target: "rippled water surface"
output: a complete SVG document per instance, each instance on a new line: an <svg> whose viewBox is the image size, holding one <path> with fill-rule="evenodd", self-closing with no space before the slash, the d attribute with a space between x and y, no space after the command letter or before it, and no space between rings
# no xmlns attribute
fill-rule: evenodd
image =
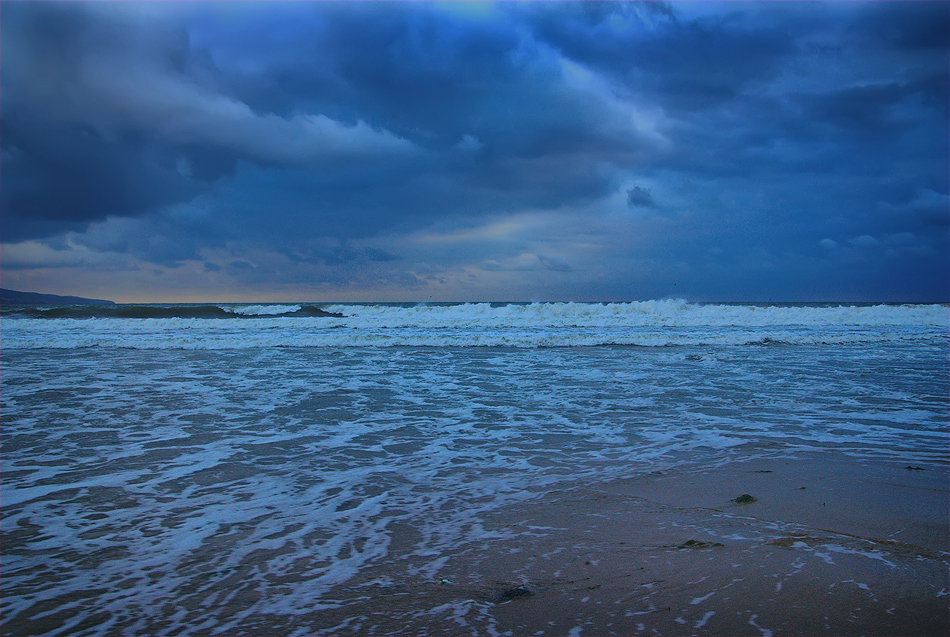
<svg viewBox="0 0 950 637"><path fill-rule="evenodd" d="M691 463L722 464L759 455L771 457L834 449L856 456L946 464L948 405L946 340L932 337L876 343L557 347L246 347L238 349L18 348L4 350L2 381L2 613L4 634L253 634L275 625L287 633L310 634L326 629L320 610L340 606L339 589L357 584L385 587L390 576L438 582L444 562L460 548L475 542L502 543L532 530L487 528L486 518L511 505L543 498L546 493Z"/></svg>

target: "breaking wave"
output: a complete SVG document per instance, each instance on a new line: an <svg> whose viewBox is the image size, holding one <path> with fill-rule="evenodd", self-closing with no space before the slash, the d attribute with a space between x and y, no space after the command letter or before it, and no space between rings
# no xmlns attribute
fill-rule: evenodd
<svg viewBox="0 0 950 637"><path fill-rule="evenodd" d="M947 339L949 313L946 305L757 305L699 304L676 300L619 303L441 304L244 305L224 306L211 305L21 308L3 314L3 346L7 348L72 348L93 346L160 349L236 349L256 347L319 347L464 346L529 348L612 345L644 346L711 345L742 346L866 343Z"/></svg>

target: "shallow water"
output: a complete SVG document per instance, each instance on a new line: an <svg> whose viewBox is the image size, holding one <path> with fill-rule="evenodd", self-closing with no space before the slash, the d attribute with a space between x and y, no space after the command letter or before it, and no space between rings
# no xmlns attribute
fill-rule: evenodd
<svg viewBox="0 0 950 637"><path fill-rule="evenodd" d="M544 530L489 523L504 512L529 508L559 492L679 467L713 467L758 458L788 458L825 451L945 469L947 458L948 369L946 339L900 327L918 336L870 343L688 344L663 347L258 347L183 349L139 349L111 346L68 348L24 345L3 351L2 398L2 610L4 634L255 634L262 630L306 635L335 627L346 633L346 616L378 606L379 595L401 577L435 588L473 547L530 545ZM494 625L492 600L477 595L464 602L424 596L405 613L438 618L444 626L483 634ZM269 322L250 328L268 337ZM190 337L178 327L173 339Z"/></svg>

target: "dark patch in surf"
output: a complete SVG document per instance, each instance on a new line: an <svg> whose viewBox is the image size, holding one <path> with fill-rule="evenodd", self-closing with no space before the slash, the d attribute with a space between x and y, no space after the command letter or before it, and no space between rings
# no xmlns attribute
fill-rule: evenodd
<svg viewBox="0 0 950 637"><path fill-rule="evenodd" d="M523 585L520 586L496 589L490 592L488 596L489 601L496 604L506 603L518 599L529 597L535 594Z"/></svg>

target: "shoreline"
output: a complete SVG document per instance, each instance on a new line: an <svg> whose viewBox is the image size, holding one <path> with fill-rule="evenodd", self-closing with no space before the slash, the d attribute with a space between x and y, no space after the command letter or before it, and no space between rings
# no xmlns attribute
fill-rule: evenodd
<svg viewBox="0 0 950 637"><path fill-rule="evenodd" d="M837 452L815 452L795 457L759 457L706 467L693 462L658 471L643 471L600 483L564 482L550 489L537 488L530 499L490 511L472 520L458 542L439 541L439 525L423 530L401 521L386 525L386 553L366 562L345 581L327 590L314 589L309 609L282 608L281 596L306 594L314 574L301 553L299 570L268 575L268 556L214 573L227 600L214 607L216 620L238 620L233 634L330 635L480 635L543 636L717 635L771 637L775 635L917 637L945 634L950 623L948 604L948 466L932 464L910 470L899 462L856 458ZM214 625L205 623L207 593L178 599L178 610L189 614L192 634L215 634ZM62 628L55 615L5 625L4 635L48 634ZM182 617L163 616L136 625L136 632L171 634ZM73 627L77 634L96 634L94 622ZM756 501L744 505L733 501L746 492Z"/></svg>
<svg viewBox="0 0 950 637"><path fill-rule="evenodd" d="M754 459L706 469L695 466L633 476L593 486L574 485L485 517L486 540L461 547L457 553L406 558L405 577L394 576L392 566L368 569L331 595L339 606L313 615L321 630L303 630L296 634L401 634L616 635L878 635L882 637L944 635L948 626L947 466L912 470L893 462L869 462L831 452L790 459ZM757 501L745 505L729 501L746 491ZM490 538L493 533L509 534L505 540Z"/></svg>

